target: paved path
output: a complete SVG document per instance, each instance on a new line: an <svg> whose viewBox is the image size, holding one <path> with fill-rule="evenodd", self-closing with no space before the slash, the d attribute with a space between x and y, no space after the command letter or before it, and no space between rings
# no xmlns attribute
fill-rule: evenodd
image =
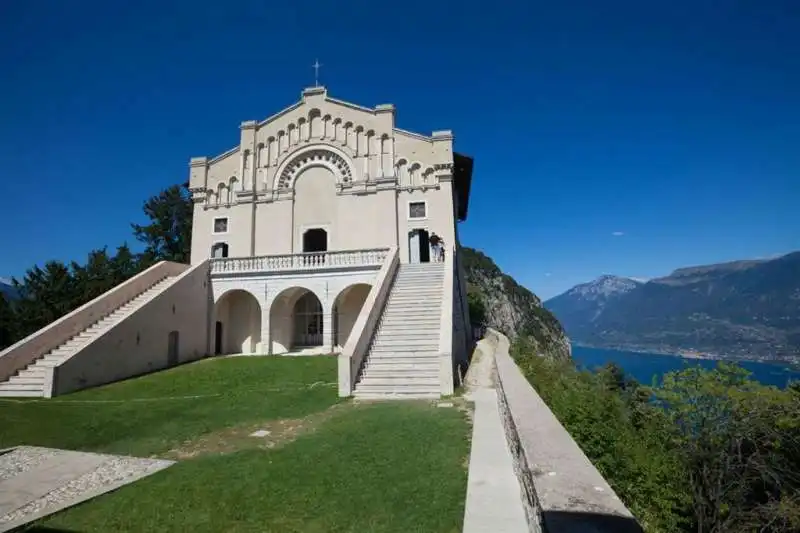
<svg viewBox="0 0 800 533"><path fill-rule="evenodd" d="M494 533L528 533L528 527L523 506L519 483L513 469L512 457L508 447L497 401L497 396L491 375L493 350L485 349L482 354L477 352L473 357L474 370L468 378L469 392L466 397L474 402L475 408L463 533L489 532Z"/></svg>
<svg viewBox="0 0 800 533"><path fill-rule="evenodd" d="M9 451L0 451L0 532L7 531L135 481L171 465L172 461L139 458L79 452L35 447L22 446Z"/></svg>

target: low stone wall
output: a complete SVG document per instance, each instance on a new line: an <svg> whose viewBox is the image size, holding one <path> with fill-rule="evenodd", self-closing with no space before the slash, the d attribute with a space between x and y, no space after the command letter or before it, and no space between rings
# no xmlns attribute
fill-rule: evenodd
<svg viewBox="0 0 800 533"><path fill-rule="evenodd" d="M519 480L530 531L554 533L642 533L642 528L531 385L509 354L509 340L496 330L488 329L486 335L487 345L494 348L494 375L499 405L509 447L513 457L515 471Z"/></svg>

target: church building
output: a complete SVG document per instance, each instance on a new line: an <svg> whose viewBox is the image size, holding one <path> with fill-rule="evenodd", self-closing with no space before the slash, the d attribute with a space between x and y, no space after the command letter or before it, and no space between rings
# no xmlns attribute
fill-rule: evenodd
<svg viewBox="0 0 800 533"><path fill-rule="evenodd" d="M0 353L0 393L29 390L21 385L42 373L56 383L36 384L37 394L13 394L49 396L122 378L201 357L234 354L273 355L333 355L339 358L339 395L365 397L434 397L452 393L471 346L465 279L459 256L458 223L467 217L473 160L453 150L454 136L449 130L415 134L395 127L395 107L389 103L371 108L331 98L323 86L303 90L300 101L261 121L241 122L239 144L216 156L191 158L188 179L193 203L191 265L163 264L135 287L129 281L85 306L95 311L75 318L74 312ZM124 370L104 372L94 364L78 362L101 337L116 338L116 354L142 362L126 364ZM141 336L152 337L150 348L164 355L142 355ZM58 366L71 366L69 383L59 384Z"/></svg>

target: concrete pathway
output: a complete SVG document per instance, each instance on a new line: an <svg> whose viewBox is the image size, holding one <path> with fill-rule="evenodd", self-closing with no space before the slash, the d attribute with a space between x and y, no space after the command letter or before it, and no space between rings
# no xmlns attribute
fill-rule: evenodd
<svg viewBox="0 0 800 533"><path fill-rule="evenodd" d="M35 447L22 446L9 450L0 451L0 532L7 531L120 487L174 464L170 461L79 452Z"/></svg>
<svg viewBox="0 0 800 533"><path fill-rule="evenodd" d="M488 532L497 533L528 533L528 527L523 506L520 486L514 471L512 459L505 435L492 377L493 347L480 344L487 341L481 341L476 351L466 381L469 391L466 398L474 402L475 408L463 532L468 533Z"/></svg>

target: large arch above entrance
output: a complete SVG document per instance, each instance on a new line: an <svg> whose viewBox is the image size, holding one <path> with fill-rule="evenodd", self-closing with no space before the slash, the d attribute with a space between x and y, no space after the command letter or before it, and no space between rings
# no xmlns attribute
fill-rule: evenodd
<svg viewBox="0 0 800 533"><path fill-rule="evenodd" d="M261 308L257 299L249 291L234 289L223 294L214 305L212 325L212 347L214 355L233 354L253 354L261 350Z"/></svg>
<svg viewBox="0 0 800 533"><path fill-rule="evenodd" d="M324 339L323 307L319 298L310 290L300 287L293 287L283 291L274 299L270 309L270 331L271 353L275 354L312 349L316 350L322 350Z"/></svg>
<svg viewBox="0 0 800 533"><path fill-rule="evenodd" d="M333 173L337 184L349 184L355 180L355 173L351 158L344 152L330 145L324 144L317 144L300 149L289 155L276 171L273 184L273 190L285 190L294 187L295 179L307 169L316 166L324 167Z"/></svg>
<svg viewBox="0 0 800 533"><path fill-rule="evenodd" d="M357 283L348 287L341 291L334 301L333 308L333 343L338 352L346 345L355 324L372 287L366 283Z"/></svg>

